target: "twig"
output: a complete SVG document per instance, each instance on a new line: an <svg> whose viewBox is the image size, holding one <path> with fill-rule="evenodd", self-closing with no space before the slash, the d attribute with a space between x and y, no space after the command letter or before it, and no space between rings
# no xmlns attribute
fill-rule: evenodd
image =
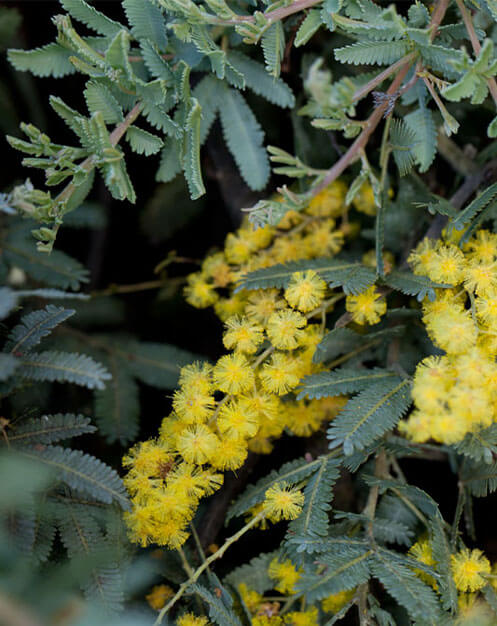
<svg viewBox="0 0 497 626"><path fill-rule="evenodd" d="M269 22L273 23L294 14L321 3L324 0L295 0L290 6L282 7L264 14L264 16ZM227 19L218 18L213 16L209 20L210 23L222 25L234 25L242 23L255 23L255 15L246 16L238 15L235 18Z"/></svg>
<svg viewBox="0 0 497 626"><path fill-rule="evenodd" d="M401 68L404 64L409 62L416 57L416 53L413 52L403 57L381 72L367 83L360 88L353 94L352 101L354 102L361 99L385 80Z"/></svg>

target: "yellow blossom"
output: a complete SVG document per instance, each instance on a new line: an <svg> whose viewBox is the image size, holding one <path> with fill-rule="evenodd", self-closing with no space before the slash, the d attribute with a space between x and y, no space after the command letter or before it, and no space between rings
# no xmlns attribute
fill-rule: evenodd
<svg viewBox="0 0 497 626"><path fill-rule="evenodd" d="M174 594L173 590L168 585L160 584L162 585L157 585L152 588L149 594L146 595L146 599L151 608L157 611L161 609L165 606L167 600L171 598Z"/></svg>
<svg viewBox="0 0 497 626"><path fill-rule="evenodd" d="M286 310L272 314L267 323L267 335L271 342L276 348L284 350L293 350L299 346L304 335L302 329L306 326L307 322L306 318L297 311Z"/></svg>
<svg viewBox="0 0 497 626"><path fill-rule="evenodd" d="M385 300L374 285L360 294L347 296L346 301L346 310L352 314L353 321L361 325L368 324L375 324L380 321L381 316L386 312L387 305Z"/></svg>
<svg viewBox="0 0 497 626"><path fill-rule="evenodd" d="M451 557L451 569L453 578L457 589L463 592L471 591L472 592L477 591L487 585L487 580L481 575L490 574L491 570L490 563L481 550L475 549L471 550L464 548L459 552Z"/></svg>
<svg viewBox="0 0 497 626"><path fill-rule="evenodd" d="M225 321L226 331L223 337L223 342L226 348L248 354L254 354L264 339L263 334L263 328L256 322L244 317L232 316Z"/></svg>
<svg viewBox="0 0 497 626"><path fill-rule="evenodd" d="M237 352L233 354L227 355L220 358L214 368L213 377L216 386L222 391L229 394L238 394L248 390L253 386L255 379L253 370L245 357Z"/></svg>
<svg viewBox="0 0 497 626"><path fill-rule="evenodd" d="M191 613L186 613L179 617L176 622L176 626L208 626L209 622L207 618L203 616L199 617Z"/></svg>
<svg viewBox="0 0 497 626"><path fill-rule="evenodd" d="M184 289L185 298L188 303L197 308L205 308L214 304L219 297L213 285L207 282L206 278L203 273L196 273L188 275L187 284Z"/></svg>
<svg viewBox="0 0 497 626"><path fill-rule="evenodd" d="M288 559L281 562L276 558L274 558L269 565L268 572L269 577L276 580L275 589L283 594L291 594L295 593L295 586L301 576L301 571Z"/></svg>
<svg viewBox="0 0 497 626"><path fill-rule="evenodd" d="M350 590L337 592L326 597L322 602L322 608L324 612L338 613L341 609L351 601L355 594L355 588Z"/></svg>
<svg viewBox="0 0 497 626"><path fill-rule="evenodd" d="M305 313L311 311L320 305L326 292L327 285L314 270L308 270L304 272L295 272L292 276L288 285L285 291L285 297L289 305Z"/></svg>
<svg viewBox="0 0 497 626"><path fill-rule="evenodd" d="M264 363L259 373L259 375L263 388L268 392L283 395L295 388L298 384L300 379L298 371L298 360L291 355L279 352L275 352L272 356L269 362Z"/></svg>
<svg viewBox="0 0 497 626"><path fill-rule="evenodd" d="M304 496L302 492L296 488L292 488L284 484L276 483L265 492L264 509L269 519L275 522L282 520L292 520L298 517L302 510L304 500Z"/></svg>

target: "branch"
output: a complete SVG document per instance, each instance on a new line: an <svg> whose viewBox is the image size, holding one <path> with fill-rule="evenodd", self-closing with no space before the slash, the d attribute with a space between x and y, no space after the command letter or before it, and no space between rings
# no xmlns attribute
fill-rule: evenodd
<svg viewBox="0 0 497 626"><path fill-rule="evenodd" d="M264 17L271 23L281 20L291 15L299 12L321 3L324 0L295 0L290 6L282 7L264 14ZM211 23L221 25L234 25L242 23L255 23L255 15L245 16L240 15L235 18L229 19L223 19L212 16Z"/></svg>

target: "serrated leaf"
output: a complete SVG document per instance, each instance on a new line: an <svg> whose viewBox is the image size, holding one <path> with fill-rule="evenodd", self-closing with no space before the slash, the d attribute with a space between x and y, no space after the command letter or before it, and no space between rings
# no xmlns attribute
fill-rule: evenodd
<svg viewBox="0 0 497 626"><path fill-rule="evenodd" d="M247 563L238 567L233 570L225 577L225 581L237 589L241 583L245 583L249 588L254 590L261 594L273 588L275 582L268 575L268 571L269 565L274 558L278 555L279 551L274 551L269 553L265 553L253 558Z"/></svg>
<svg viewBox="0 0 497 626"><path fill-rule="evenodd" d="M252 189L257 190L263 189L269 178L270 170L268 157L263 145L264 133L254 115L246 102L239 92L225 87L222 93L223 105L220 110L220 117L225 141L236 162L242 176L245 181Z"/></svg>
<svg viewBox="0 0 497 626"><path fill-rule="evenodd" d="M455 445L457 452L472 459L474 462L483 462L489 464L493 462L494 456L497 456L497 424L493 424L487 428L474 432L467 433L463 440Z"/></svg>
<svg viewBox="0 0 497 626"><path fill-rule="evenodd" d="M112 377L103 390L97 391L95 395L95 417L101 434L111 443L118 441L122 446L135 439L138 433L140 408L138 387L126 368L112 355L104 361L110 372Z"/></svg>
<svg viewBox="0 0 497 626"><path fill-rule="evenodd" d="M96 428L91 423L90 418L80 415L59 413L52 415L43 415L42 417L29 420L13 427L9 434L9 442L14 445L45 444L49 444L84 434L96 432Z"/></svg>
<svg viewBox="0 0 497 626"><path fill-rule="evenodd" d="M477 497L486 497L489 493L493 493L497 488L497 461L490 464L478 464L474 462L466 462L463 467L460 479L462 484L468 488L471 494Z"/></svg>
<svg viewBox="0 0 497 626"><path fill-rule="evenodd" d="M430 301L434 301L436 297L435 289L451 288L452 285L441 283L436 283L430 280L428 277L416 275L408 271L398 270L394 270L382 278L384 283L395 289L407 295L416 296L417 300L421 303L427 296Z"/></svg>
<svg viewBox="0 0 497 626"><path fill-rule="evenodd" d="M102 113L103 119L106 123L113 124L117 124L123 120L123 114L122 109L118 102L107 87L102 83L95 81L89 81L84 91L84 96L91 115L98 111Z"/></svg>
<svg viewBox="0 0 497 626"><path fill-rule="evenodd" d="M177 140L167 136L164 141L164 148L162 149L159 168L156 174L156 181L166 183L172 181L181 170L181 164L179 156L180 148L179 143Z"/></svg>
<svg viewBox="0 0 497 626"><path fill-rule="evenodd" d="M23 378L40 381L63 382L69 382L92 389L104 389L104 381L110 380L110 374L103 366L87 356L74 353L55 351L45 351L37 353L31 353L21 358L17 373Z"/></svg>
<svg viewBox="0 0 497 626"><path fill-rule="evenodd" d="M341 286L346 294L356 294L362 292L375 282L376 275L373 269L354 261L335 259L325 257L312 260L297 261L284 264L279 264L246 274L239 283L237 289L257 289L273 287L286 288L293 273L297 271L314 270L332 287Z"/></svg>
<svg viewBox="0 0 497 626"><path fill-rule="evenodd" d="M66 309L52 305L47 305L45 309L37 310L26 315L21 318L21 322L12 329L9 334L4 349L14 354L22 354L27 352L40 343L43 338L51 334L52 330L77 312L73 309Z"/></svg>
<svg viewBox="0 0 497 626"><path fill-rule="evenodd" d="M400 176L406 175L412 168L414 164L414 156L413 149L417 142L415 134L402 120L394 119L391 124L390 137L390 142L393 156L399 171Z"/></svg>
<svg viewBox="0 0 497 626"><path fill-rule="evenodd" d="M125 136L131 147L134 152L148 156L155 154L160 151L163 146L163 142L161 138L145 130L135 126L131 126L127 131Z"/></svg>
<svg viewBox="0 0 497 626"><path fill-rule="evenodd" d="M208 135L219 109L222 104L222 100L219 96L220 88L219 90L220 82L214 77L208 74L196 85L192 92L194 97L198 100L202 111L200 127L200 144L203 145Z"/></svg>
<svg viewBox="0 0 497 626"><path fill-rule="evenodd" d="M92 456L79 451L57 446L45 446L22 450L17 453L26 458L37 461L54 473L57 479L67 484L70 488L87 495L101 502L108 503L117 502L124 510L129 507L126 491L122 482L117 473L111 468Z"/></svg>
<svg viewBox="0 0 497 626"><path fill-rule="evenodd" d="M398 375L391 371L379 368L367 369L361 369L342 368L329 372L323 372L305 377L301 383L302 389L296 399L301 399L306 397L310 399L336 396L359 392L379 382L387 381L395 376L398 380Z"/></svg>
<svg viewBox="0 0 497 626"><path fill-rule="evenodd" d="M62 46L56 43L51 43L44 46L31 50L10 49L8 52L8 59L17 71L28 71L36 76L41 77L53 76L55 78L60 78L75 73L76 70L73 64L69 60L73 52Z"/></svg>
<svg viewBox="0 0 497 626"><path fill-rule="evenodd" d="M356 65L368 64L369 65L390 65L404 56L408 52L409 48L407 41L388 41L360 42L340 48L336 48L334 52L336 59L342 63L348 63Z"/></svg>
<svg viewBox="0 0 497 626"><path fill-rule="evenodd" d="M8 354L0 353L0 381L5 381L12 376L20 363L18 359L12 355Z"/></svg>
<svg viewBox="0 0 497 626"><path fill-rule="evenodd" d="M295 485L318 469L322 460L317 460L309 462L304 458L285 463L278 470L274 470L269 474L261 479L254 485L250 485L228 510L227 517L227 521L237 516L244 514L248 509L264 500L266 490L277 483L285 483L289 485Z"/></svg>
<svg viewBox="0 0 497 626"><path fill-rule="evenodd" d="M234 611L224 603L222 598L219 598L202 586L193 583L190 588L192 592L199 596L209 607L209 615L211 619L220 626L242 626L242 623Z"/></svg>
<svg viewBox="0 0 497 626"><path fill-rule="evenodd" d="M346 455L351 455L354 451L361 450L394 426L406 412L411 402L409 380L393 377L380 384L367 388L351 399L335 419L328 430L328 437L331 446L343 445L343 450Z"/></svg>
<svg viewBox="0 0 497 626"><path fill-rule="evenodd" d="M418 109L404 117L404 121L412 131L416 138L416 143L412 150L415 156L416 162L418 164L420 172L426 172L432 163L435 157L437 149L437 133L435 124L432 113L424 104Z"/></svg>
<svg viewBox="0 0 497 626"><path fill-rule="evenodd" d="M281 69L281 63L285 49L285 34L281 21L275 21L265 32L262 37L261 44L263 51L267 72L274 77L279 77Z"/></svg>
<svg viewBox="0 0 497 626"><path fill-rule="evenodd" d="M292 108L295 104L295 98L291 90L285 82L280 78L270 77L262 64L237 51L230 51L227 56L229 61L235 69L243 75L247 87L267 100L281 107Z"/></svg>
<svg viewBox="0 0 497 626"><path fill-rule="evenodd" d="M18 295L11 289L7 287L0 287L0 320L6 318L17 305L18 301Z"/></svg>
<svg viewBox="0 0 497 626"><path fill-rule="evenodd" d="M183 169L190 193L191 199L197 199L205 193L205 189L202 177L200 158L201 126L201 106L195 98L191 98L191 107L186 120L187 131L185 138L185 151L183 157Z"/></svg>
<svg viewBox="0 0 497 626"><path fill-rule="evenodd" d="M147 39L157 45L159 49L164 50L167 45L166 25L163 14L159 7L150 0L124 0L122 4L131 27L132 33L138 40L143 39Z"/></svg>
<svg viewBox="0 0 497 626"><path fill-rule="evenodd" d="M90 28L100 34L107 37L114 37L123 27L122 25L109 18L83 0L60 0L63 7L73 18L83 23Z"/></svg>
<svg viewBox="0 0 497 626"><path fill-rule="evenodd" d="M294 47L299 47L307 43L322 25L321 12L315 9L308 12L306 16L300 25L297 32L294 43Z"/></svg>
<svg viewBox="0 0 497 626"><path fill-rule="evenodd" d="M457 215L453 222L454 227L458 230L460 230L483 210L488 205L497 197L497 183L495 183L488 187L479 195L463 210Z"/></svg>

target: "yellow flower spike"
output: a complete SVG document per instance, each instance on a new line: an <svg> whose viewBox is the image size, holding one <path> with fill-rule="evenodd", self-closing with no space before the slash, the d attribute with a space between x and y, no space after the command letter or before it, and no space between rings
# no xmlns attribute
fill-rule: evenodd
<svg viewBox="0 0 497 626"><path fill-rule="evenodd" d="M187 302L196 308L205 308L211 306L218 300L219 296L212 284L208 283L204 274L199 272L191 274L187 277L187 284L184 289L184 294Z"/></svg>
<svg viewBox="0 0 497 626"><path fill-rule="evenodd" d="M298 489L292 488L284 484L277 483L268 489L265 494L264 509L270 521L276 522L282 520L292 520L297 518L301 512L304 502L304 494Z"/></svg>
<svg viewBox="0 0 497 626"><path fill-rule="evenodd" d="M306 326L307 322L306 318L299 312L288 309L280 312L273 313L269 319L267 325L267 336L275 348L283 350L292 350L300 346L304 336L302 329Z"/></svg>
<svg viewBox="0 0 497 626"><path fill-rule="evenodd" d="M301 576L302 570L300 570L288 559L281 562L276 558L274 558L269 565L268 572L269 577L276 581L275 588L278 591L283 594L291 594L295 593L295 585L299 580Z"/></svg>
<svg viewBox="0 0 497 626"><path fill-rule="evenodd" d="M248 354L254 354L264 339L262 326L246 317L232 316L225 323L226 331L223 337L224 346L228 349L237 351Z"/></svg>
<svg viewBox="0 0 497 626"><path fill-rule="evenodd" d="M351 601L354 596L356 591L355 589L345 591L341 591L331 595L322 600L322 604L321 605L324 612L334 613L338 613L343 607Z"/></svg>
<svg viewBox="0 0 497 626"><path fill-rule="evenodd" d="M387 305L384 298L374 285L360 294L347 296L346 301L346 309L352 316L353 321L361 325L378 323L387 310Z"/></svg>
<svg viewBox="0 0 497 626"><path fill-rule="evenodd" d="M253 385L255 381L255 376L253 370L245 357L238 353L223 356L219 359L213 370L213 376L214 382L219 390L229 394L239 394L249 390Z"/></svg>
<svg viewBox="0 0 497 626"><path fill-rule="evenodd" d="M295 272L292 276L288 285L285 291L285 298L290 305L294 308L305 313L313 310L319 306L323 300L326 292L327 286L324 280L313 270L308 270L304 272Z"/></svg>
<svg viewBox="0 0 497 626"><path fill-rule="evenodd" d="M171 598L174 594L173 590L167 585L161 584L153 587L148 595L146 595L146 599L148 603L151 608L157 611L161 609L165 606L167 600Z"/></svg>
<svg viewBox="0 0 497 626"><path fill-rule="evenodd" d="M487 585L487 581L482 575L491 573L491 568L489 560L485 557L482 551L477 549L471 550L465 548L456 554L451 556L451 569L453 578L457 589L462 592L477 591Z"/></svg>
<svg viewBox="0 0 497 626"><path fill-rule="evenodd" d="M176 622L176 626L208 626L209 622L207 618L203 616L196 616L192 613L186 613L178 618Z"/></svg>

